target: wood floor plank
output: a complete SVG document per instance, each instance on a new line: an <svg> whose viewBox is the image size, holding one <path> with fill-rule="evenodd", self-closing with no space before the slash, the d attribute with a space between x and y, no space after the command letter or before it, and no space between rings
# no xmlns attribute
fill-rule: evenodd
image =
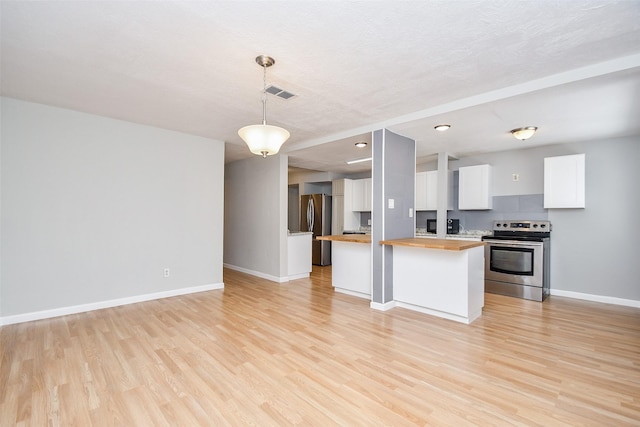
<svg viewBox="0 0 640 427"><path fill-rule="evenodd" d="M368 301L332 291L330 267L315 267L311 277L280 284L230 270L224 272L225 289L169 298L0 328L0 426L132 425L301 426L357 425L500 426L640 426L640 309L563 298L552 296L542 303L486 294L483 316L469 326L400 308L382 312L370 309Z"/></svg>

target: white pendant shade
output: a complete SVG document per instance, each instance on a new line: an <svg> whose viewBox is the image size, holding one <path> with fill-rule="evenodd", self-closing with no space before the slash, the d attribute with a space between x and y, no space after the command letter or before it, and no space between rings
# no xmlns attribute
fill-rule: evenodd
<svg viewBox="0 0 640 427"><path fill-rule="evenodd" d="M263 117L262 124L246 126L238 130L238 134L245 142L248 146L252 154L261 155L265 158L269 155L277 154L284 142L290 137L290 133L283 128L275 126L267 125L266 114L267 93L266 88L266 69L275 63L274 59L265 55L261 55L255 58L255 62L263 68L263 96L262 100L263 112Z"/></svg>
<svg viewBox="0 0 640 427"><path fill-rule="evenodd" d="M275 126L263 124L245 126L238 131L238 135L245 141L252 153L264 156L277 154L279 150L286 140L290 137L290 133L285 129Z"/></svg>

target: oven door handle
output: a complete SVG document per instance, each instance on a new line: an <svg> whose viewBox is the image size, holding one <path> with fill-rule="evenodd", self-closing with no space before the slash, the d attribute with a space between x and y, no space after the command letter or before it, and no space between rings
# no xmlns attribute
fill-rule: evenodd
<svg viewBox="0 0 640 427"><path fill-rule="evenodd" d="M500 246L520 248L533 247L535 248L543 246L543 242L534 242L516 241L494 240L485 240L485 243L490 246Z"/></svg>

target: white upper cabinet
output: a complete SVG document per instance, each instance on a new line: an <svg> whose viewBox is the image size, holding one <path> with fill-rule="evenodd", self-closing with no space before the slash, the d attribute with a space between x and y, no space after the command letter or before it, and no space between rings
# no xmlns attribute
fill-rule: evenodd
<svg viewBox="0 0 640 427"><path fill-rule="evenodd" d="M416 174L415 189L416 193L415 200L415 211L423 211L428 210L427 199L427 172L418 172Z"/></svg>
<svg viewBox="0 0 640 427"><path fill-rule="evenodd" d="M486 210L492 208L491 182L492 170L491 165L481 165L459 168L459 192L458 196L459 210Z"/></svg>
<svg viewBox="0 0 640 427"><path fill-rule="evenodd" d="M353 184L354 180L344 179L332 181L332 189L333 193L332 200L332 234L342 234L344 230L357 230L360 226L360 217L359 213L353 211L352 202Z"/></svg>
<svg viewBox="0 0 640 427"><path fill-rule="evenodd" d="M415 207L416 211L433 211L437 210L438 192L438 170L434 171L420 172L416 174L416 203ZM453 210L453 174L449 171L449 185L447 209L449 210Z"/></svg>
<svg viewBox="0 0 640 427"><path fill-rule="evenodd" d="M578 154L556 157L549 157L544 159L544 208L585 208L585 154Z"/></svg>
<svg viewBox="0 0 640 427"><path fill-rule="evenodd" d="M366 179L352 180L353 185L352 194L352 210L360 212L370 212L372 203L371 201L372 195L372 181L371 177Z"/></svg>
<svg viewBox="0 0 640 427"><path fill-rule="evenodd" d="M344 191L345 181L344 179L341 179L337 180L333 180L332 183L332 196L344 196Z"/></svg>

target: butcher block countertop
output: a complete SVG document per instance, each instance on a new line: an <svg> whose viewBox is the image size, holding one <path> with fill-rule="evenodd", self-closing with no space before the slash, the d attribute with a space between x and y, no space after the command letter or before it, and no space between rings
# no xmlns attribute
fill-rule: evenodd
<svg viewBox="0 0 640 427"><path fill-rule="evenodd" d="M371 235L361 234L348 234L344 235L337 235L317 236L316 239L319 240L326 240L340 242L365 243L370 244L371 242Z"/></svg>
<svg viewBox="0 0 640 427"><path fill-rule="evenodd" d="M436 239L414 238L406 238L404 239L384 240L379 243L383 245L405 246L421 248L436 249L459 251L465 250L480 246L484 246L484 242L478 241L453 240L451 239Z"/></svg>

